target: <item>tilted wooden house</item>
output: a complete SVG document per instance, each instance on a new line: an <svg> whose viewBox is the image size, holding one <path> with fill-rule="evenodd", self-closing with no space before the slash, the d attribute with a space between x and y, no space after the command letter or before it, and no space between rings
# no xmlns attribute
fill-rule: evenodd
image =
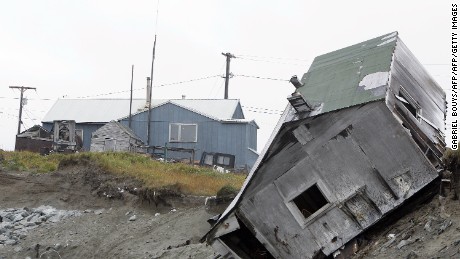
<svg viewBox="0 0 460 259"><path fill-rule="evenodd" d="M224 258L322 258L331 255L358 235L395 209L437 177L444 146L445 94L394 32L352 46L319 56L313 62L310 68L300 81L292 80L297 89L288 100L290 101L269 142L257 161L240 192L204 239Z"/></svg>
<svg viewBox="0 0 460 259"><path fill-rule="evenodd" d="M143 142L131 129L117 121L111 121L92 133L90 152L105 152L109 151L114 152L146 152L145 145Z"/></svg>

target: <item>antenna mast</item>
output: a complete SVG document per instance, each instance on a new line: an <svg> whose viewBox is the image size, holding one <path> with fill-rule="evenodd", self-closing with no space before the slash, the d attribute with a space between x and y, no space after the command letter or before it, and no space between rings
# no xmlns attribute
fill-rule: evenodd
<svg viewBox="0 0 460 259"><path fill-rule="evenodd" d="M153 85L153 72L154 66L155 54L157 38L158 19L159 9L159 0L157 2L156 16L155 23L155 35L153 47L152 56L151 70L150 77L151 78L150 85L149 103L148 114L147 135L147 145L150 146L151 144L150 138L151 132L151 128L152 114L151 109Z"/></svg>

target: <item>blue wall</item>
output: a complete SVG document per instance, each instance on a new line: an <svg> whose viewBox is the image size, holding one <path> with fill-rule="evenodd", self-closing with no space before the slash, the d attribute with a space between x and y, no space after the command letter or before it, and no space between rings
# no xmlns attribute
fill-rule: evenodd
<svg viewBox="0 0 460 259"><path fill-rule="evenodd" d="M168 103L152 110L150 146L164 146L166 142L169 147L191 148L196 149L195 160L199 160L203 152L217 152L235 155L235 167L239 168L250 167L254 164L257 155L247 148L257 149L257 126L253 123L222 123L172 104ZM169 142L169 123L183 123L198 124L197 143L187 143ZM147 121L148 112L143 112L132 116L132 130L147 144ZM172 157L177 158L189 158L190 154L174 152L168 154ZM128 118L121 121L124 125L128 125ZM241 116L237 110L236 115Z"/></svg>

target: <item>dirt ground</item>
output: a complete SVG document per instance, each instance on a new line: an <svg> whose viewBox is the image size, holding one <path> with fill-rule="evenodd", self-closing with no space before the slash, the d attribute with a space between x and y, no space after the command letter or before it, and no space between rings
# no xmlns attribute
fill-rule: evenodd
<svg viewBox="0 0 460 259"><path fill-rule="evenodd" d="M24 172L10 172L0 171L0 209L25 207L35 208L46 204L60 210L78 210L82 212L81 216L68 218L56 223L44 223L31 231L16 245L0 245L0 258L167 258L212 258L216 255L209 246L199 243L200 239L211 226L205 221L215 214L207 212L204 203L205 197L186 197L166 198L150 202L143 201L131 192L139 187L139 183L130 179L117 178L87 167L71 166L54 173L48 174L35 174Z"/></svg>
<svg viewBox="0 0 460 259"><path fill-rule="evenodd" d="M361 238L360 242L365 243L353 258L405 258L409 259L414 258L460 258L460 201L452 199L452 193L446 198L440 198L437 194L425 203L420 204L411 211L392 223L383 225L376 231L370 231Z"/></svg>
<svg viewBox="0 0 460 259"><path fill-rule="evenodd" d="M133 179L112 176L89 166L77 165L70 165L50 174L36 174L25 172L10 172L0 171L0 210L8 208L36 208L43 205L48 205L60 210L77 210L81 212L80 216L67 218L56 223L46 222L32 230L15 245L0 245L0 259L13 258L194 258L212 259L217 256L210 247L198 241L210 228L206 220L219 212L204 206L205 197L186 197L171 193L161 194L153 197L147 192L143 192L141 184ZM449 198L439 200L439 196L435 195L432 199L411 209L400 218L384 226L367 232L358 238L359 251L351 258L460 258L460 201Z"/></svg>

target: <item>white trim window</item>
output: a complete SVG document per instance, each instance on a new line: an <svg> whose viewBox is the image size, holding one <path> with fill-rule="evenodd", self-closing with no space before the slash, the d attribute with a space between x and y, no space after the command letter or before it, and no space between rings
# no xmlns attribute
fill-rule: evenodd
<svg viewBox="0 0 460 259"><path fill-rule="evenodd" d="M291 198L287 200L285 200L287 207L301 227L304 228L320 215L321 215L326 211L332 206L331 199L330 200L331 195L322 181L318 180L312 184L301 188L292 193Z"/></svg>
<svg viewBox="0 0 460 259"><path fill-rule="evenodd" d="M197 131L198 125L196 124L171 123L170 123L169 126L169 141L172 142L197 142Z"/></svg>

